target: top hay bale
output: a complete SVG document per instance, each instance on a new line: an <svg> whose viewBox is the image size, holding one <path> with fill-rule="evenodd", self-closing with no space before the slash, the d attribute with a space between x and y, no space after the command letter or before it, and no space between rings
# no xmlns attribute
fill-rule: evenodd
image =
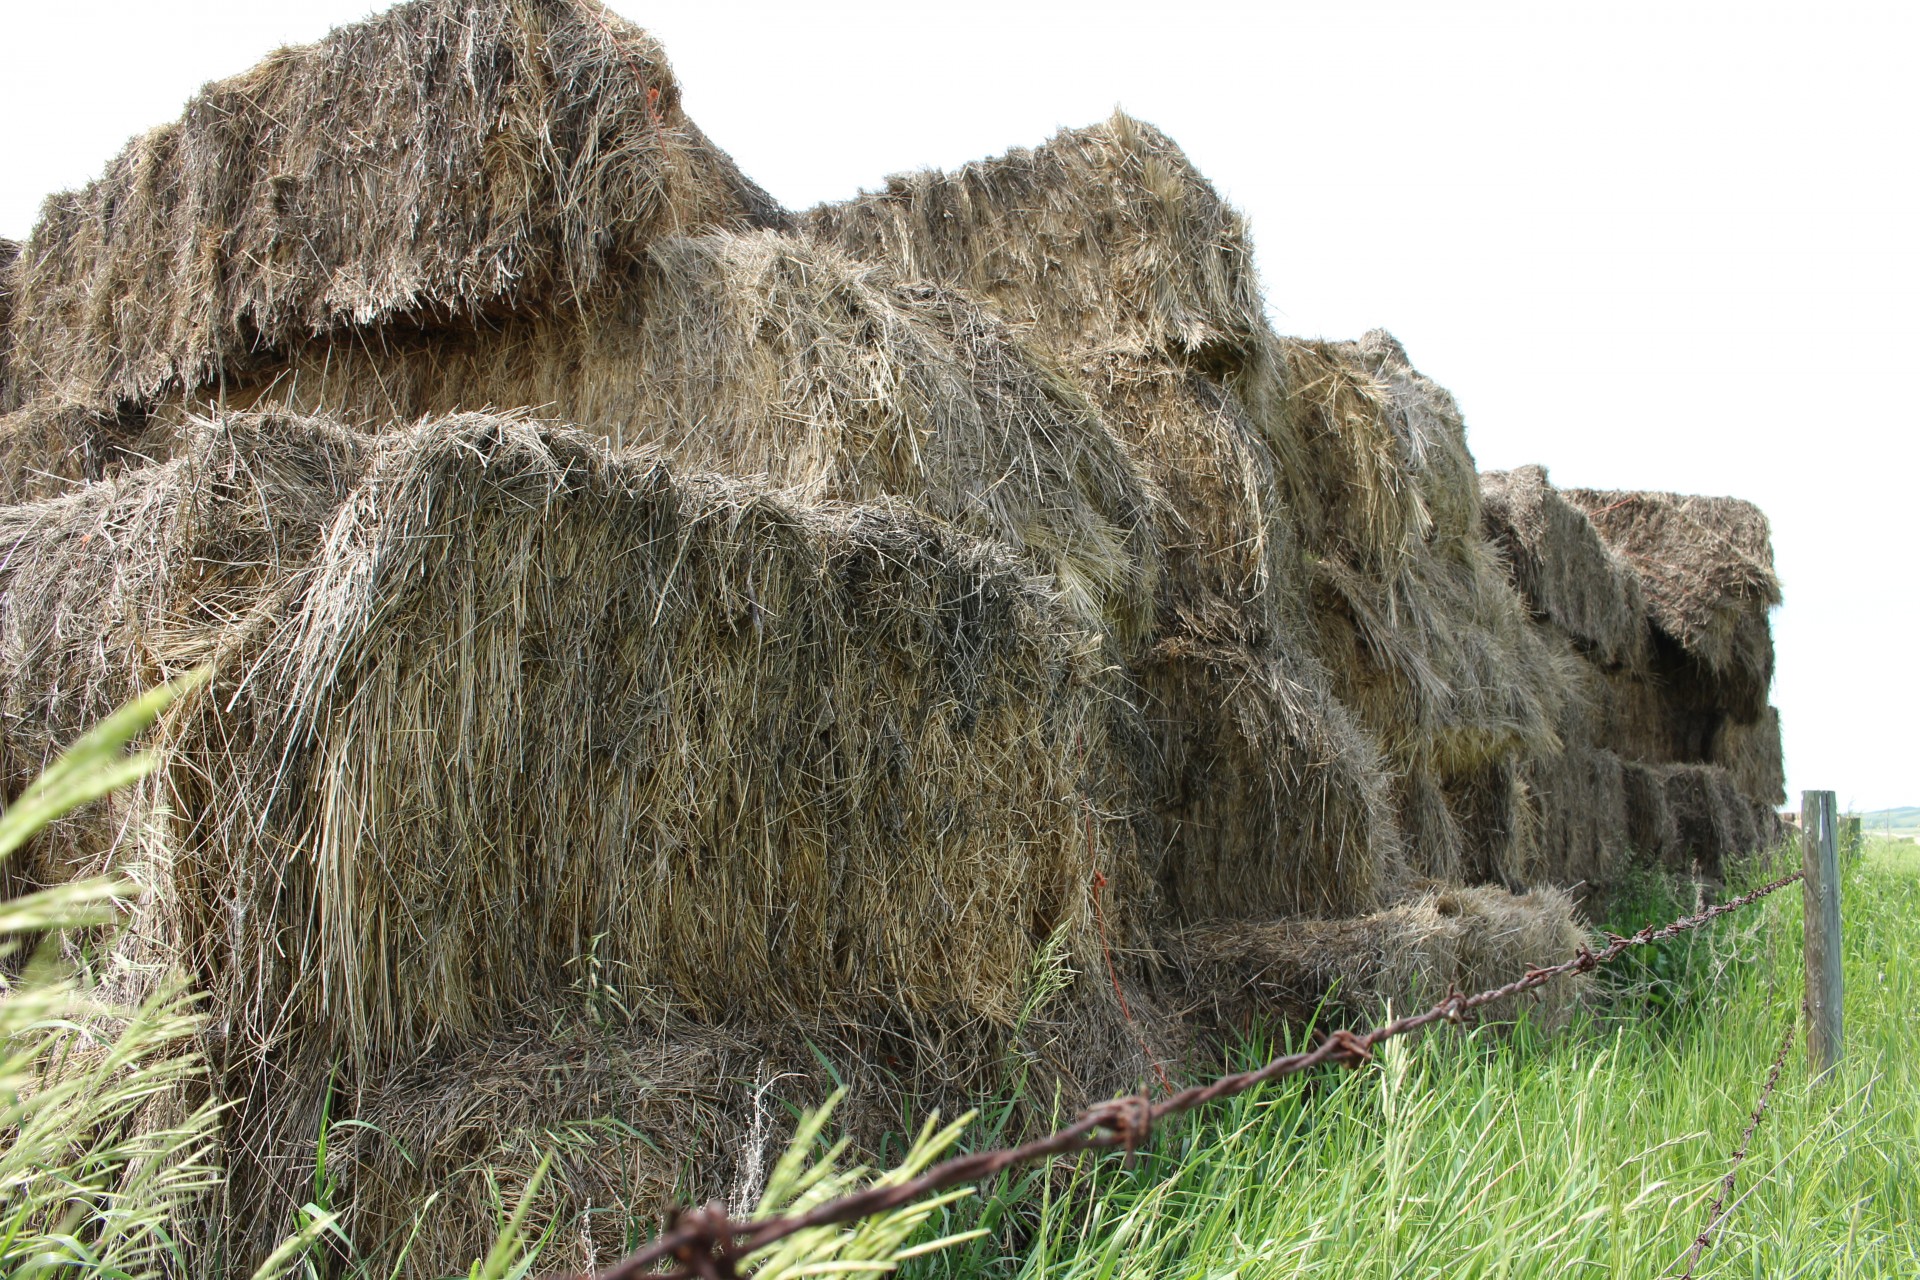
<svg viewBox="0 0 1920 1280"><path fill-rule="evenodd" d="M20 261L12 327L16 376L7 408L37 396L103 409L220 384L265 353L320 332L402 316L441 318L573 305L619 275L651 240L677 231L778 222L782 213L682 112L679 88L656 41L590 0L414 0L306 46L279 51L245 74L207 86L175 121L134 140L93 184L49 199Z"/></svg>
<svg viewBox="0 0 1920 1280"><path fill-rule="evenodd" d="M1638 574L1654 626L1700 668L1716 699L1737 722L1753 723L1763 715L1775 663L1767 611L1781 602L1766 517L1755 505L1739 499L1666 493L1568 489L1564 498L1584 510L1601 536Z"/></svg>
<svg viewBox="0 0 1920 1280"><path fill-rule="evenodd" d="M884 190L810 210L802 223L815 236L840 243L861 257L897 261L909 277L946 281L965 287L1014 320L1031 324L1042 343L1057 348L1179 355L1202 365L1239 363L1266 326L1246 225L1170 139L1152 126L1118 113L1100 125L1062 131L1044 145L965 165L952 173L925 171L890 178Z"/></svg>
<svg viewBox="0 0 1920 1280"><path fill-rule="evenodd" d="M1525 466L1509 472L1488 472L1479 477L1486 534L1503 555L1514 583L1536 615L1565 631L1594 662L1607 666L1631 665L1643 661L1646 642L1646 603L1633 568L1601 538L1584 512L1561 496L1540 466Z"/></svg>

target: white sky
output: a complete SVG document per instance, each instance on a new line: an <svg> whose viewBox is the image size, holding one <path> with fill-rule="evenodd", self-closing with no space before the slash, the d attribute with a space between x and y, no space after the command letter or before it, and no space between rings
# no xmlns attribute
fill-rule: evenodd
<svg viewBox="0 0 1920 1280"><path fill-rule="evenodd" d="M1916 635L1917 401L1908 395L1920 302L1919 4L1489 3L1210 3L732 4L616 0L615 7L664 39L692 116L783 202L796 207L849 194L903 168L956 164L1104 117L1116 104L1165 128L1252 221L1273 318L1284 332L1342 337L1385 326L1461 401L1482 468L1545 462L1559 484L1733 493L1769 512L1788 603L1775 618L1791 789L1827 787L1858 808L1920 803L1915 746L1920 700L1906 641ZM0 235L23 238L45 193L90 179L130 135L172 117L201 82L243 70L276 44L309 40L368 11L367 0L231 0L37 3L9 0L0 74Z"/></svg>

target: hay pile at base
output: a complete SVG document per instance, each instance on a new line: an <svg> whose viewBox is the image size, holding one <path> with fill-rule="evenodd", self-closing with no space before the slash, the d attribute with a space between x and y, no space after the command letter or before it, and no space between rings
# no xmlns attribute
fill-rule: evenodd
<svg viewBox="0 0 1920 1280"><path fill-rule="evenodd" d="M1724 502L1554 492L1542 470L1476 478L1459 407L1383 332L1348 343L1283 339L1268 328L1244 223L1163 134L1126 116L795 216L776 208L691 122L653 39L586 0L415 0L210 88L82 191L55 197L0 292L0 751L8 788L128 692L207 660L215 683L163 726L159 782L72 821L32 851L37 881L113 862L151 888L121 959L182 966L207 993L231 1178L192 1265L250 1268L312 1192L317 1128L329 1116L345 1225L364 1254L437 1275L489 1243L494 1175L510 1193L550 1148L560 1161L536 1214L558 1232L544 1264L601 1261L672 1197L747 1196L790 1106L818 1101L836 1071L859 1086L844 1120L871 1149L906 1110L964 1103L1024 1073L1031 1096L1083 1101L1197 1056L1253 1013L1309 1017L1324 1000L1351 1017L1564 958L1581 937L1570 889L1591 895L1632 858L1705 878L1768 834L1755 802L1780 786L1778 721L1764 709L1772 580L1763 522Z"/></svg>
<svg viewBox="0 0 1920 1280"><path fill-rule="evenodd" d="M1377 1014L1380 992L1394 993L1400 1013L1431 1004L1454 992L1473 993L1512 981L1540 956L1571 957L1588 937L1574 921L1571 901L1558 889L1543 888L1519 895L1484 886L1432 888L1377 913L1344 920L1300 919L1261 925L1213 925L1187 931L1172 947L1195 989L1211 999L1216 1023L1225 1026L1243 1024L1256 1013L1279 1009L1298 1019L1336 1024ZM1531 1003L1531 1017L1548 1030L1562 1023L1578 1005L1579 986L1546 986Z"/></svg>

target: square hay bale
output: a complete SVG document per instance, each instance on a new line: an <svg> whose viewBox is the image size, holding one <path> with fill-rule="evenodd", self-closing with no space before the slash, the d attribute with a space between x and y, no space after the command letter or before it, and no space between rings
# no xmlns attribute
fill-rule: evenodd
<svg viewBox="0 0 1920 1280"><path fill-rule="evenodd" d="M500 1198L513 1204L544 1157L554 1158L528 1219L532 1234L550 1233L540 1261L545 1272L589 1271L622 1256L679 1204L721 1201L740 1214L753 1207L791 1136L796 1114L847 1088L830 1127L853 1142L851 1158L882 1166L897 1158L899 1136L933 1112L955 1118L985 1101L1004 1102L1011 1082L1025 1076L1030 1102L1006 1117L1010 1141L1053 1128L1060 1112L1142 1087L1156 1076L1143 1054L1176 1061L1181 1047L1161 1040L1172 1021L1152 1000L1132 992L1133 1021L1120 1015L1105 975L1091 970L1011 1037L958 1026L937 1037L881 1023L801 1020L779 1025L700 1025L673 1017L627 1020L610 1001L575 1003L338 1084L330 1104L335 1124L327 1157L345 1230L380 1273L435 1278L488 1251L498 1233ZM292 1133L273 1162L244 1159L252 1201L281 1218L312 1196L314 1150ZM227 1245L243 1254L271 1247L276 1231L236 1216Z"/></svg>
<svg viewBox="0 0 1920 1280"><path fill-rule="evenodd" d="M1536 800L1540 817L1534 865L1534 874L1571 891L1582 902L1603 894L1627 861L1631 845L1627 787L1623 762L1610 751L1570 744L1561 751L1532 760L1527 767L1528 788Z"/></svg>
<svg viewBox="0 0 1920 1280"><path fill-rule="evenodd" d="M1731 719L1723 721L1714 737L1708 758L1709 762L1726 769L1734 785L1748 798L1772 813L1787 802L1780 716L1777 707L1768 706L1757 721L1747 725Z"/></svg>
<svg viewBox="0 0 1920 1280"><path fill-rule="evenodd" d="M1654 626L1677 645L1695 669L1689 680L1704 686L1704 696L1738 721L1753 723L1764 711L1775 659L1767 614L1781 600L1766 518L1755 506L1739 499L1658 493L1570 489L1562 496L1585 511L1599 533L1638 573Z"/></svg>
<svg viewBox="0 0 1920 1280"><path fill-rule="evenodd" d="M1232 389L1204 373L1163 360L1109 353L1081 361L1080 378L1159 500L1151 506L1160 561L1157 634L1257 648L1300 648L1302 602L1299 542L1284 498L1286 461Z"/></svg>
<svg viewBox="0 0 1920 1280"><path fill-rule="evenodd" d="M233 663L172 741L174 807L181 816L183 933L243 1039L271 1046L287 1027L327 1026L334 1050L359 1063L385 1062L488 1027L501 1011L547 1003L572 982L572 964L597 948L622 999L663 1001L706 1017L882 1007L904 1017L1011 1022L1033 953L1056 929L1081 927L1095 870L1119 856L1079 790L1085 760L1102 758L1105 692L1087 627L1003 550L886 507L798 507L732 481L677 477L650 457L615 457L585 436L516 419L469 414L389 437L254 651Z"/></svg>
<svg viewBox="0 0 1920 1280"><path fill-rule="evenodd" d="M1762 845L1762 834L1754 813L1755 803L1740 792L1724 768L1703 764L1666 765L1661 771L1668 806L1672 813L1677 837L1666 862L1670 869L1716 882L1722 880L1729 861L1756 852Z"/></svg>
<svg viewBox="0 0 1920 1280"><path fill-rule="evenodd" d="M1394 805L1404 839L1406 868L1416 880L1459 884L1470 861L1466 834L1452 809L1444 783L1431 770L1415 768L1395 779Z"/></svg>
<svg viewBox="0 0 1920 1280"><path fill-rule="evenodd" d="M179 432L172 426L158 427L141 414L120 415L100 413L71 404L37 401L0 416L0 503L25 503L60 496L84 484L112 477L127 469L172 456Z"/></svg>
<svg viewBox="0 0 1920 1280"><path fill-rule="evenodd" d="M679 86L653 38L590 0L412 0L302 47L281 50L244 74L206 86L177 120L134 140L87 188L50 197L20 259L12 317L12 407L31 398L63 399L100 411L227 383L268 354L320 333L399 316L475 319L504 312L575 307L618 278L653 238L687 230L777 223L784 216L682 112Z"/></svg>
<svg viewBox="0 0 1920 1280"><path fill-rule="evenodd" d="M1463 857L1459 880L1468 885L1498 885L1517 892L1534 880L1538 865L1541 817L1538 799L1529 788L1525 760L1510 759L1485 765L1466 773L1446 775L1443 784L1449 807L1460 827Z"/></svg>
<svg viewBox="0 0 1920 1280"><path fill-rule="evenodd" d="M1044 145L965 165L951 174L927 171L890 177L884 189L802 214L805 231L871 259L898 263L907 276L961 286L1035 333L1050 349L1165 355L1207 367L1229 368L1246 359L1267 324L1244 221L1195 169L1173 141L1151 126L1118 113L1102 124L1062 131Z"/></svg>
<svg viewBox="0 0 1920 1280"><path fill-rule="evenodd" d="M1680 833L1667 797L1665 776L1662 767L1635 761L1625 761L1621 767L1627 825L1627 842L1639 862L1650 865L1671 867L1684 861L1679 853Z"/></svg>
<svg viewBox="0 0 1920 1280"><path fill-rule="evenodd" d="M1531 967L1555 964L1572 957L1588 940L1570 897L1556 889L1538 889L1517 895L1495 886L1435 887L1369 915L1343 920L1299 919L1263 924L1217 924L1187 930L1174 949L1196 1004L1213 1008L1219 1025L1232 1025L1261 1014L1316 1021L1323 1027L1354 1025L1379 1017L1388 1006L1397 1014L1423 1009L1454 991L1472 993L1511 981ZM1529 1000L1515 1001L1484 1016L1507 1021L1524 1008L1532 1019L1551 1028L1563 1024L1584 991L1576 978L1548 985Z"/></svg>
<svg viewBox="0 0 1920 1280"><path fill-rule="evenodd" d="M1387 777L1372 743L1325 690L1324 679L1299 659L1170 638L1144 660L1137 676L1153 752L1138 774L1151 790L1145 804L1157 821L1160 873L1168 908L1182 921L1298 914L1350 914L1371 909L1400 878L1401 849L1393 821Z"/></svg>
<svg viewBox="0 0 1920 1280"><path fill-rule="evenodd" d="M1537 617L1558 625L1596 665L1633 667L1643 662L1648 642L1646 605L1636 572L1601 539L1583 510L1564 499L1550 483L1544 467L1528 466L1509 471L1481 474L1482 515L1486 533L1501 554L1513 582Z"/></svg>

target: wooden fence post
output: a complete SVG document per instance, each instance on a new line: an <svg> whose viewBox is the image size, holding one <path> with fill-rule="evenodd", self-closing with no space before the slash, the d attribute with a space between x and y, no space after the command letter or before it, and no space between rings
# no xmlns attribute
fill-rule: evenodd
<svg viewBox="0 0 1920 1280"><path fill-rule="evenodd" d="M1816 1077L1824 1075L1838 1063L1842 1042L1842 989L1840 896L1836 794L1831 791L1804 791L1801 830L1802 835L1807 1032L1810 1070Z"/></svg>

